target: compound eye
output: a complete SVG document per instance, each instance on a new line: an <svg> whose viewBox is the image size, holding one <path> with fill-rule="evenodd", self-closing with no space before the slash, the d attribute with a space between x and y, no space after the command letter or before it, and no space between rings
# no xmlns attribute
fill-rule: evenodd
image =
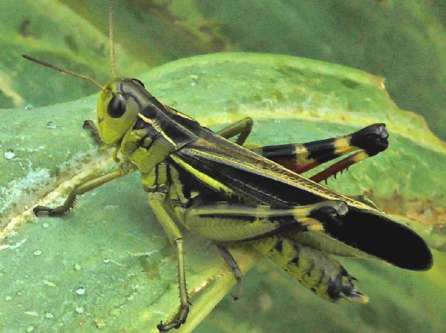
<svg viewBox="0 0 446 333"><path fill-rule="evenodd" d="M113 118L118 118L122 116L125 113L126 109L126 101L124 97L120 94L115 94L112 98L109 104L107 109L107 113Z"/></svg>

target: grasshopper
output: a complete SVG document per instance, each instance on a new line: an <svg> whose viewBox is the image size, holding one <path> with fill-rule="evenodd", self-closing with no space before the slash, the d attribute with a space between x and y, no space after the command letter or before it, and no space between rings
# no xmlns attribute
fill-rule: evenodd
<svg viewBox="0 0 446 333"><path fill-rule="evenodd" d="M305 286L323 298L333 302L343 298L354 302L365 303L369 299L355 287L353 276L329 254L360 257L374 257L404 269L425 270L432 266L432 254L422 238L405 226L392 220L365 199L345 196L319 184L356 163L385 150L388 145L388 133L384 124L374 124L348 135L301 144L288 144L251 148L243 146L253 127L252 118L245 118L216 132L202 126L195 120L156 99L137 78L120 78L116 73L112 33L110 27L112 81L103 85L90 78L25 55L26 59L91 82L101 89L97 102L97 125L90 119L83 124L101 144L115 147L116 170L87 181L75 187L62 205L54 208L37 206L33 209L36 215L62 216L71 209L77 196L136 170L140 173L144 188L148 195L148 203L171 243L176 248L180 306L173 318L157 326L160 332L178 328L186 321L190 306L186 283L182 228L200 235L214 242L239 283L243 276L229 248L237 246L250 246L265 255ZM341 156L345 157L310 178L304 177L302 173Z"/></svg>

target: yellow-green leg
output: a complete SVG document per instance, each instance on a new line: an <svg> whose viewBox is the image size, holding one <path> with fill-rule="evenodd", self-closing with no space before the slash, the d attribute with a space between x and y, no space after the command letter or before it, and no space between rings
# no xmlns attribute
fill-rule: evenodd
<svg viewBox="0 0 446 333"><path fill-rule="evenodd" d="M42 215L57 216L61 216L68 212L73 206L77 196L96 188L108 182L125 175L132 169L126 165L117 170L87 181L75 187L69 194L67 198L62 205L52 208L44 206L38 206L34 207L33 212L38 216Z"/></svg>
<svg viewBox="0 0 446 333"><path fill-rule="evenodd" d="M177 252L177 263L180 303L180 307L173 319L166 323L161 322L157 327L162 333L173 328L179 328L185 321L189 312L189 301L187 291L185 272L183 240L181 232L168 211L166 200L166 194L161 192L155 192L153 193L149 193L149 204L158 221L161 225L166 233L171 244L175 244Z"/></svg>
<svg viewBox="0 0 446 333"><path fill-rule="evenodd" d="M253 126L253 122L252 118L248 117L239 121L228 126L217 132L219 135L224 137L225 138L230 138L234 136L238 135L236 142L239 145L243 145L247 138L251 132Z"/></svg>

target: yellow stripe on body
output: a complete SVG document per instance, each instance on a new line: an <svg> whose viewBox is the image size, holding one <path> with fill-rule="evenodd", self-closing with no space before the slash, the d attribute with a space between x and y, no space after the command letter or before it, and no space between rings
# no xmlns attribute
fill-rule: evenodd
<svg viewBox="0 0 446 333"><path fill-rule="evenodd" d="M229 195L233 195L234 193L232 189L217 180L202 172L192 166L177 156L172 154L170 157L180 166L194 176L211 188L216 190L221 191Z"/></svg>
<svg viewBox="0 0 446 333"><path fill-rule="evenodd" d="M276 217L293 217L297 223L305 226L308 230L317 231L322 231L323 227L321 223L315 219L309 217L314 209L325 206L327 203L320 203L312 205L300 206L288 209L273 209L269 206L265 205L258 205L254 207L237 205L233 205L231 206L226 203L224 204L218 204L201 208L194 208L187 214L192 217L198 216L199 217L204 217L208 215L225 215L228 219L232 216L236 216L251 217L259 219L270 219Z"/></svg>
<svg viewBox="0 0 446 333"><path fill-rule="evenodd" d="M151 119L146 117L140 113L138 113L138 116L145 122L149 124L159 133L171 144L175 147L178 145L170 138L170 137L166 135L159 124L159 122L155 119Z"/></svg>
<svg viewBox="0 0 446 333"><path fill-rule="evenodd" d="M151 125L152 125L153 121L149 118L146 117L140 113L138 113L138 117L139 117L145 122Z"/></svg>

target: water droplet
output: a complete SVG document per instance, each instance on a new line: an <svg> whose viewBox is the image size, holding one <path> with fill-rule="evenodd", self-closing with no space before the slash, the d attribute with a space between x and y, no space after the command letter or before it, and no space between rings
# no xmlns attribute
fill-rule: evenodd
<svg viewBox="0 0 446 333"><path fill-rule="evenodd" d="M32 253L36 256L40 256L42 253L42 251L40 250L36 250Z"/></svg>
<svg viewBox="0 0 446 333"><path fill-rule="evenodd" d="M6 296L5 299L5 301L9 301L13 299L12 298L11 296Z"/></svg>
<svg viewBox="0 0 446 333"><path fill-rule="evenodd" d="M54 315L53 314L48 312L48 313L45 314L45 318L50 319L54 318Z"/></svg>
<svg viewBox="0 0 446 333"><path fill-rule="evenodd" d="M76 271L80 271L81 269L81 265L80 265L76 263L74 266L74 268Z"/></svg>
<svg viewBox="0 0 446 333"><path fill-rule="evenodd" d="M47 121L46 127L49 129L56 129L56 127L57 127L55 123L51 121L49 121L48 123Z"/></svg>
<svg viewBox="0 0 446 333"><path fill-rule="evenodd" d="M12 149L8 149L4 154L5 159L10 160L16 157L16 156L13 150Z"/></svg>
<svg viewBox="0 0 446 333"><path fill-rule="evenodd" d="M75 290L75 292L76 294L81 296L85 294L86 290L84 287L79 287L79 288Z"/></svg>
<svg viewBox="0 0 446 333"><path fill-rule="evenodd" d="M31 104L27 104L24 108L25 111L31 111L33 109L33 105Z"/></svg>
<svg viewBox="0 0 446 333"><path fill-rule="evenodd" d="M75 308L75 312L79 314L85 313L84 312L84 308L80 306L79 306Z"/></svg>
<svg viewBox="0 0 446 333"><path fill-rule="evenodd" d="M34 326L28 326L26 330L27 333L29 333L33 331L34 331Z"/></svg>
<svg viewBox="0 0 446 333"><path fill-rule="evenodd" d="M49 227L49 224L47 223L43 223L42 227L46 229L47 228Z"/></svg>

